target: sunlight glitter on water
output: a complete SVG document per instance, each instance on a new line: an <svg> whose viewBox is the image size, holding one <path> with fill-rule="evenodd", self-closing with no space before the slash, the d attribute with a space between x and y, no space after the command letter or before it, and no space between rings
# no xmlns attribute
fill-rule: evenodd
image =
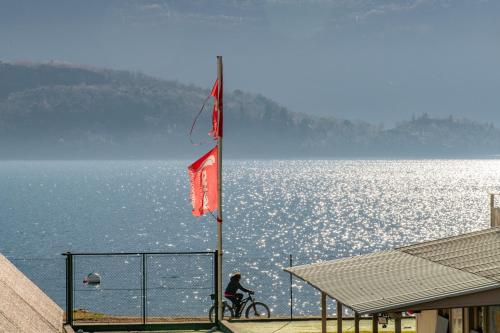
<svg viewBox="0 0 500 333"><path fill-rule="evenodd" d="M265 244L264 252L270 254L280 251L296 254L308 258L333 258L379 250L424 240L437 238L488 227L488 192L500 186L500 176L497 170L500 165L498 161L430 161L290 161L232 162L227 164L226 174L225 199L228 233L234 235L235 243L230 249L237 249L236 243ZM241 201L248 202L247 206L234 209ZM240 250L252 255L251 246Z"/></svg>
<svg viewBox="0 0 500 333"><path fill-rule="evenodd" d="M224 161L224 221L225 277L235 270L242 271L248 284L267 295L276 308L286 303L287 275L281 271L288 263L288 254L293 254L295 265L365 253L489 227L488 191L500 191L500 161L494 160L313 160L276 161ZM190 214L189 189L186 167L189 161L107 161L61 162L0 162L0 225L3 231L0 235L0 252L19 257L55 257L66 251L195 251L214 250L216 242L216 225L211 216L195 218ZM305 297L302 301L304 308L318 299ZM297 284L298 294L304 289Z"/></svg>

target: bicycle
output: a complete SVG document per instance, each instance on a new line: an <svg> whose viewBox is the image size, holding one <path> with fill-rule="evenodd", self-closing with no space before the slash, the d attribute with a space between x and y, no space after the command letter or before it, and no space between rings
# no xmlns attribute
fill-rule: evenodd
<svg viewBox="0 0 500 333"><path fill-rule="evenodd" d="M241 305L237 314L232 306L228 304L224 299L223 303L223 314L222 319L240 318L244 311L246 306L245 318L270 318L270 312L269 307L265 304L261 302L257 301L253 298L251 293L247 293L247 297L241 300ZM209 318L210 322L214 322L216 303L209 309ZM215 294L211 294L211 298L215 300Z"/></svg>

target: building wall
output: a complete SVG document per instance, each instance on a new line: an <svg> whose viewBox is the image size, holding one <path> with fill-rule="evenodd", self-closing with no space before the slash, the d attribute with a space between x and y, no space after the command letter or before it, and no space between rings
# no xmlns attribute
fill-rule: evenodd
<svg viewBox="0 0 500 333"><path fill-rule="evenodd" d="M426 310L428 311L423 311L417 314L416 315L416 321L417 333L436 333L436 327L438 312L437 310Z"/></svg>

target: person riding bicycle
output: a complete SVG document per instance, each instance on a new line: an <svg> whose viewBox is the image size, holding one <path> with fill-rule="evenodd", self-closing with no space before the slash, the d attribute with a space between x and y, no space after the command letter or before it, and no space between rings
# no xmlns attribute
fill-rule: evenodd
<svg viewBox="0 0 500 333"><path fill-rule="evenodd" d="M240 284L241 274L238 272L232 275L228 284L225 291L224 296L231 301L235 310L235 315L238 316L240 312L241 303L242 297L243 299L243 294L237 292L239 289L250 294L254 293L253 291L245 288Z"/></svg>

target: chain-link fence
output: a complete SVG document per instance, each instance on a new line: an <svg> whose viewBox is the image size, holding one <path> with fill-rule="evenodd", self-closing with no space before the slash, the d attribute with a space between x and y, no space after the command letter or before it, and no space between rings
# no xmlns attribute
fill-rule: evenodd
<svg viewBox="0 0 500 333"><path fill-rule="evenodd" d="M271 311L272 317L290 318L307 317L318 317L321 315L320 310L320 292L303 281L293 277L282 269L289 267L316 262L323 259L316 258L312 259L303 257L299 257L288 254L278 254L271 257L255 257L241 256L233 254L225 254L223 257L223 285L229 282L230 276L236 272L240 272L242 276L241 285L256 292L255 296L256 300L264 302L268 305ZM336 309L335 302L332 301L327 304L329 313L334 314ZM352 313L346 312L346 316Z"/></svg>
<svg viewBox="0 0 500 333"><path fill-rule="evenodd" d="M71 323L153 323L192 320L208 320L208 311L212 304L210 296L214 291L215 274L214 269L214 252L197 252L195 253L127 253L77 254L67 253L67 296L66 312L72 315L67 321Z"/></svg>
<svg viewBox="0 0 500 333"><path fill-rule="evenodd" d="M65 261L63 257L59 256L55 258L19 258L21 257L6 256L12 263L61 307L65 307L66 296L65 291Z"/></svg>
<svg viewBox="0 0 500 333"><path fill-rule="evenodd" d="M215 276L214 266L215 262L213 251L192 253L72 254L72 268L70 272L72 293L67 295L67 266L63 256L59 259L37 258L8 258L67 312L66 300L71 296L73 320L77 322L116 323L149 323L179 321L208 321L208 312L213 303L209 295L214 292ZM223 289L227 284L232 273L237 271L242 273L241 285L256 292L255 299L269 305L272 317L291 318L310 316L320 316L320 293L306 283L283 271L287 267L311 263L329 258L313 258L293 256L289 254L278 254L271 257L255 257L232 254L223 254ZM88 283L90 273L98 273L101 283ZM335 314L335 302L328 302L328 310L330 314Z"/></svg>

